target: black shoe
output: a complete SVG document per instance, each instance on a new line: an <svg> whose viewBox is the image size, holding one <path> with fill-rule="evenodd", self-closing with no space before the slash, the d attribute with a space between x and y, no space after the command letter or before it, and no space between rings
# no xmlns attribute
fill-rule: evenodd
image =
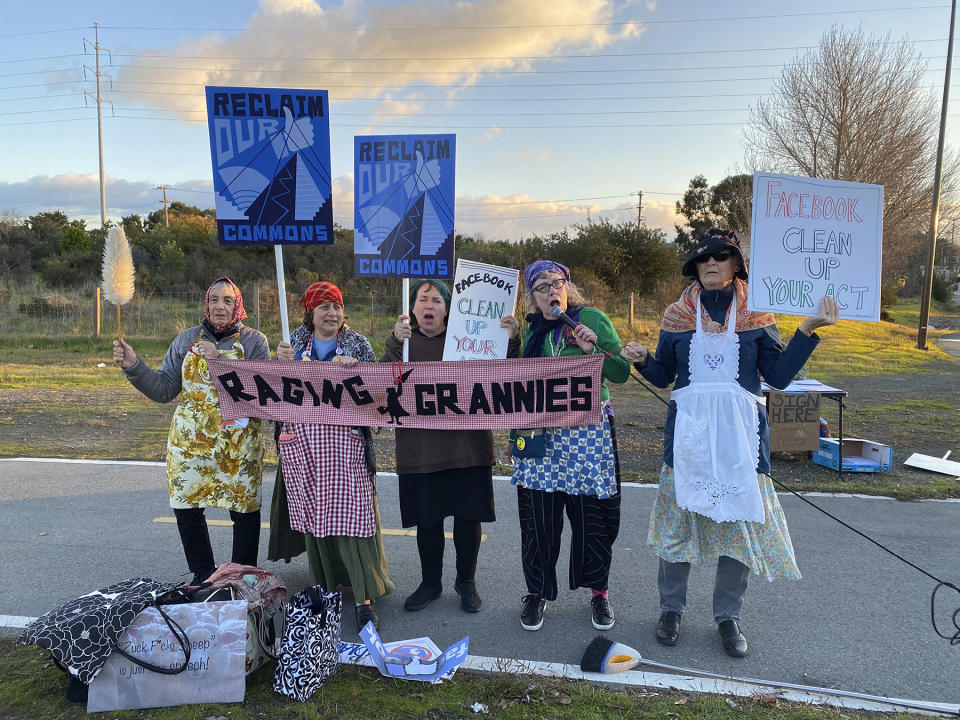
<svg viewBox="0 0 960 720"><path fill-rule="evenodd" d="M529 594L522 597L521 615L520 620L522 628L528 631L538 631L542 626L546 601L538 595Z"/></svg>
<svg viewBox="0 0 960 720"><path fill-rule="evenodd" d="M405 599L404 606L405 610L410 611L418 611L423 609L432 602L440 597L442 592L441 588L435 587L426 582L421 582L417 589L409 596Z"/></svg>
<svg viewBox="0 0 960 720"><path fill-rule="evenodd" d="M747 641L741 630L738 620L726 620L719 623L718 630L723 642L723 647L725 651L729 656L739 658L745 657L748 653L748 648Z"/></svg>
<svg viewBox="0 0 960 720"><path fill-rule="evenodd" d="M379 629L380 623L372 602L368 604L367 603L356 605L356 615L357 629L359 633L369 622L372 622L375 629Z"/></svg>
<svg viewBox="0 0 960 720"><path fill-rule="evenodd" d="M592 614L592 623L595 629L600 630L608 630L613 627L615 622L614 611L610 606L608 598L602 595L596 595L591 598Z"/></svg>
<svg viewBox="0 0 960 720"><path fill-rule="evenodd" d="M203 571L195 572L192 579L191 585L196 586L200 585L206 582L207 578L211 576L217 568L212 568Z"/></svg>
<svg viewBox="0 0 960 720"><path fill-rule="evenodd" d="M656 638L659 643L669 646L674 646L678 642L681 614L671 611L665 611L661 615L656 627Z"/></svg>
<svg viewBox="0 0 960 720"><path fill-rule="evenodd" d="M482 605L482 600L477 591L475 581L458 581L454 583L454 588L461 600L461 606L464 611L470 613L478 613Z"/></svg>

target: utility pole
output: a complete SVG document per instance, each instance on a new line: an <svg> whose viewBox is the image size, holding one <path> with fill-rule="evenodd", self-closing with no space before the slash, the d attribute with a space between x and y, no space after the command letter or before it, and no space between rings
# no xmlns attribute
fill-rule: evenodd
<svg viewBox="0 0 960 720"><path fill-rule="evenodd" d="M96 96L87 91L84 91L85 96L91 97L97 104L98 137L99 153L99 173L101 208L101 227L105 227L106 221L105 182L103 155L102 124L102 103L107 102L112 104L112 101L104 100L101 96L101 76L110 79L110 75L100 72L100 50L110 51L98 44L98 23L94 22L95 39L92 43L84 37L84 51L89 44L94 49L96 58L95 69L83 64L84 71L89 70L96 76Z"/></svg>
<svg viewBox="0 0 960 720"><path fill-rule="evenodd" d="M935 264L936 241L937 237L944 148L950 84L957 0L952 0L952 6L944 84L938 146L934 180L931 219L931 231L930 248L924 281L917 339L917 348L925 350Z"/></svg>
<svg viewBox="0 0 960 720"><path fill-rule="evenodd" d="M165 227L169 228L168 208L169 202L166 196L166 192L171 186L162 185L156 187L163 192L163 198L162 202L164 211L164 217Z"/></svg>
<svg viewBox="0 0 960 720"><path fill-rule="evenodd" d="M638 208L637 223L637 228L640 229L642 224L642 195L643 195L642 191L638 191L638 205L637 210Z"/></svg>

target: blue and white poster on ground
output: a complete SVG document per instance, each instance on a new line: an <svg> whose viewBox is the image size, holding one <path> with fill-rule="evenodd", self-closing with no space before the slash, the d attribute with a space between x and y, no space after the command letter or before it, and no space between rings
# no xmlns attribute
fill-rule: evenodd
<svg viewBox="0 0 960 720"><path fill-rule="evenodd" d="M748 306L750 310L813 316L817 313L821 298L830 294L839 305L839 318L879 322L882 258L883 186L878 185L768 173L755 173L750 252Z"/></svg>
<svg viewBox="0 0 960 720"><path fill-rule="evenodd" d="M206 95L219 242L224 245L326 244L333 243L333 219L330 162L329 108L327 91L207 86Z"/></svg>
<svg viewBox="0 0 960 720"><path fill-rule="evenodd" d="M455 135L383 135L355 137L355 187L354 252L356 277L379 277L452 278L454 269L455 168Z"/></svg>

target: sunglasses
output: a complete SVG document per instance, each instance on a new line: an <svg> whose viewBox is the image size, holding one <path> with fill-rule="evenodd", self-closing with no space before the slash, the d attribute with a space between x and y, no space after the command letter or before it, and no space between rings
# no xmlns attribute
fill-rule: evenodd
<svg viewBox="0 0 960 720"><path fill-rule="evenodd" d="M695 261L698 265L706 262L711 258L719 263L728 260L732 255L732 251L729 249L722 249L715 252L703 255L696 258Z"/></svg>

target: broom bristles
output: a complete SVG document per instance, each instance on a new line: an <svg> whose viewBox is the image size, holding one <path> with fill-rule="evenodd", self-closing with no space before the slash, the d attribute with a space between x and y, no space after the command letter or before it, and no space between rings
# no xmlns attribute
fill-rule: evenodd
<svg viewBox="0 0 960 720"><path fill-rule="evenodd" d="M639 665L641 661L640 653L633 648L611 640L599 634L591 642L586 649L581 661L581 668L583 672L614 673L627 671Z"/></svg>
<svg viewBox="0 0 960 720"><path fill-rule="evenodd" d="M122 227L116 226L110 229L103 251L102 284L103 293L106 300L118 306L127 303L134 297L134 267L130 247Z"/></svg>

